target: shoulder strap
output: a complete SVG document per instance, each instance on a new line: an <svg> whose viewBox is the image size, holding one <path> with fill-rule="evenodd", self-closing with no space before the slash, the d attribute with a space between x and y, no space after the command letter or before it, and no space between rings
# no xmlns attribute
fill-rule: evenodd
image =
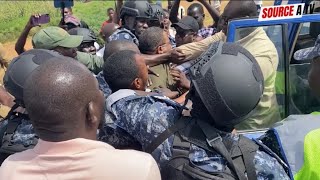
<svg viewBox="0 0 320 180"><path fill-rule="evenodd" d="M245 137L241 135L240 136L239 143L239 147L243 157L244 164L248 179L251 180L257 180L257 175L255 170L254 159L255 153L258 149L258 146L253 142Z"/></svg>
<svg viewBox="0 0 320 180"><path fill-rule="evenodd" d="M151 154L155 149L167 139L176 132L186 127L189 121L187 120L191 118L183 116L175 122L175 124L166 130L157 137L145 148L145 152L146 152Z"/></svg>
<svg viewBox="0 0 320 180"><path fill-rule="evenodd" d="M198 120L197 122L200 127L205 135L207 143L220 154L227 160L228 164L228 166L232 172L233 171L236 174L239 180L245 180L247 179L244 173L241 172L234 164L232 160L232 158L225 145L223 144L221 136L217 133L211 125L202 121Z"/></svg>

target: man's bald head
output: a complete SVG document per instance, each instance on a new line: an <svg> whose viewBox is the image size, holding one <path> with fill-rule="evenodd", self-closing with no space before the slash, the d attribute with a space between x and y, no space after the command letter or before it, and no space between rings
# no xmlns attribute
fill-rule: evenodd
<svg viewBox="0 0 320 180"><path fill-rule="evenodd" d="M227 16L231 18L232 19L236 18L249 17L257 16L257 8L255 2L252 0L239 1L235 0L231 0L227 5L225 8L224 13L223 11L224 16Z"/></svg>
<svg viewBox="0 0 320 180"><path fill-rule="evenodd" d="M109 23L105 25L104 25L101 30L101 34L104 40L107 42L109 37L119 28L119 25L114 23Z"/></svg>
<svg viewBox="0 0 320 180"><path fill-rule="evenodd" d="M35 129L40 138L47 141L63 141L76 138L96 139L96 131L104 113L104 99L102 93L98 88L98 84L96 80L85 66L76 61L56 58L41 65L29 76L25 84L24 93L24 100L27 111Z"/></svg>
<svg viewBox="0 0 320 180"><path fill-rule="evenodd" d="M190 16L191 16L196 19L198 23L200 28L204 27L203 26L203 23L205 15L204 13L203 6L200 4L198 3L194 3L190 5L187 10L187 15Z"/></svg>
<svg viewBox="0 0 320 180"><path fill-rule="evenodd" d="M108 43L107 42L105 46L104 57L104 61L113 54L120 51L127 50L133 51L137 53L140 53L140 51L136 44L130 41L122 40L116 40Z"/></svg>
<svg viewBox="0 0 320 180"><path fill-rule="evenodd" d="M218 31L223 30L223 31L226 35L227 31L228 20L229 21L233 19L248 17L252 17L257 16L257 8L255 2L252 0L236 1L238 0L231 0L227 5L224 10L223 14L221 16L218 23Z"/></svg>

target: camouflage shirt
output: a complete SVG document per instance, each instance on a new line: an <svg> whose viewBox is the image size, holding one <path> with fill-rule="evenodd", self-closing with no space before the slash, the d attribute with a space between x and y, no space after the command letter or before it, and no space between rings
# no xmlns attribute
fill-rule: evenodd
<svg viewBox="0 0 320 180"><path fill-rule="evenodd" d="M118 29L109 37L109 43L110 41L119 40L126 40L131 41L137 45L138 46L139 46L139 42L136 36L129 30L123 27L122 27Z"/></svg>
<svg viewBox="0 0 320 180"><path fill-rule="evenodd" d="M103 71L102 71L96 76L95 76L97 80L99 85L99 89L103 92L105 98L106 98L112 94L112 92L104 78Z"/></svg>
<svg viewBox="0 0 320 180"><path fill-rule="evenodd" d="M23 118L21 121L21 123L17 128L13 135L11 140L12 144L21 144L27 147L28 146L32 145L34 142L34 138L38 138L35 134L34 129L29 119ZM6 119L0 122L0 130L1 132L7 128L8 123L8 119ZM3 138L2 136L1 139Z"/></svg>
<svg viewBox="0 0 320 180"><path fill-rule="evenodd" d="M108 97L107 101L107 110L111 112L114 116L114 125L123 130L133 138L132 141L136 141L140 143L143 150L158 136L167 129L174 124L175 121L179 119L181 113L182 107L173 101L163 96L140 96L135 94L134 91L128 90L121 90ZM254 162L259 180L274 179L290 179L278 161L264 152L258 151L255 156ZM192 162L200 168L209 172L218 172L225 169L226 163L225 159L216 153L208 152L194 145L191 145L189 157ZM158 147L152 154L156 161L159 163L160 167L171 158L172 154L171 149L173 141L173 136L171 136ZM239 137L238 135L232 135L229 133L225 136L228 136L235 141L238 141Z"/></svg>

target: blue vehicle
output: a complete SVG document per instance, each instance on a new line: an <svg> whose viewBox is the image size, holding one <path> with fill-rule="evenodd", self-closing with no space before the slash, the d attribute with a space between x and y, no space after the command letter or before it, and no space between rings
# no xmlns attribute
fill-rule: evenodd
<svg viewBox="0 0 320 180"><path fill-rule="evenodd" d="M305 4L315 3L315 9L313 14L304 14L302 18L275 20L271 21L258 21L258 18L233 20L229 22L227 38L227 42L234 42L238 40L237 34L241 31L247 28L259 27L263 27L271 41L274 43L279 55L279 62L276 79L276 86L277 100L279 107L279 111L281 115L281 119L284 119L292 114L309 114L315 111L320 111L320 100L311 93L309 87L307 78L311 60L305 61L296 61L293 57L293 55L297 50L314 46L315 41L320 32L320 13L319 0L318 2L307 0L290 0L287 4L300 3L307 3ZM245 134L250 137L256 137L262 134L266 130L245 131ZM282 1L275 1L275 5L280 5Z"/></svg>

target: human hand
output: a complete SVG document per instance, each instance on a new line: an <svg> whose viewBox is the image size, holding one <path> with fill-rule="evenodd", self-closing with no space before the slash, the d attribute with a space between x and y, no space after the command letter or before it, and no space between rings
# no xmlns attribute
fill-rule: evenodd
<svg viewBox="0 0 320 180"><path fill-rule="evenodd" d="M30 16L29 20L26 25L26 27L30 29L36 26L41 26L39 25L33 24L33 18L38 18L42 15L40 14L34 14Z"/></svg>
<svg viewBox="0 0 320 180"><path fill-rule="evenodd" d="M180 88L183 88L189 90L190 88L190 82L187 78L184 72L181 72L179 69L175 68L170 70L170 74L172 75L173 79Z"/></svg>
<svg viewBox="0 0 320 180"><path fill-rule="evenodd" d="M186 56L182 51L182 50L176 48L172 50L171 49L170 56L170 61L176 64L180 64L183 63L186 58Z"/></svg>
<svg viewBox="0 0 320 180"><path fill-rule="evenodd" d="M176 98L179 94L179 92L177 91L171 91L170 89L161 87L160 85L159 88L158 88L153 91L160 93L165 96L171 99L172 99Z"/></svg>

